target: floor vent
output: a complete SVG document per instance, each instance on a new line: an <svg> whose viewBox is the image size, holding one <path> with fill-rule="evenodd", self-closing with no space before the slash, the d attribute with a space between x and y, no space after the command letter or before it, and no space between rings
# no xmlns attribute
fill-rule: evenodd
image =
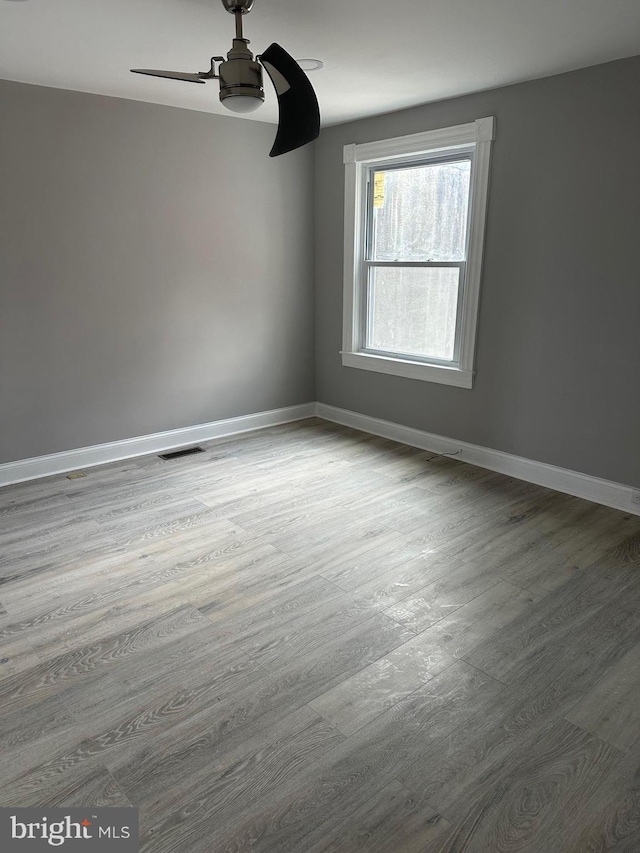
<svg viewBox="0 0 640 853"><path fill-rule="evenodd" d="M159 454L159 458L166 460L171 460L195 454L204 452L203 448L196 446L197 447L192 447L162 454Z"/></svg>

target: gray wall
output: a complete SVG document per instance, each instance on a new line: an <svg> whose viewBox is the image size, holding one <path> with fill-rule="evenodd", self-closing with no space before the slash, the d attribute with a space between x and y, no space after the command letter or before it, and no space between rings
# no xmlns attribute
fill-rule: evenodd
<svg viewBox="0 0 640 853"><path fill-rule="evenodd" d="M117 99L0 81L0 462L7 461L306 402L314 399L313 346L313 152L309 147L277 159L267 157L276 131L272 125Z"/></svg>
<svg viewBox="0 0 640 853"><path fill-rule="evenodd" d="M640 156L640 57L325 129L316 148L316 328L317 400L332 405L631 485L640 485ZM467 122L486 115L497 116L497 135L494 144L474 390L465 390L340 366L342 308L343 206L342 146Z"/></svg>

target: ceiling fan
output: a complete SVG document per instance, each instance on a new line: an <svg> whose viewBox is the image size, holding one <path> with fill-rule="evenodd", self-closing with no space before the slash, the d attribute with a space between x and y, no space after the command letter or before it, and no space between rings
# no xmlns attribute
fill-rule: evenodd
<svg viewBox="0 0 640 853"><path fill-rule="evenodd" d="M286 153L309 143L319 136L320 116L318 102L311 83L294 58L277 43L273 43L261 54L255 57L248 48L249 40L243 37L243 15L251 11L255 0L221 0L227 11L235 16L236 34L226 60L221 56L211 57L209 71L189 73L149 69L131 69L135 73L201 84L210 79L220 80L220 101L230 110L237 113L249 113L261 106L265 98L261 64L265 68L275 87L279 106L279 122L277 134L269 156L274 157Z"/></svg>

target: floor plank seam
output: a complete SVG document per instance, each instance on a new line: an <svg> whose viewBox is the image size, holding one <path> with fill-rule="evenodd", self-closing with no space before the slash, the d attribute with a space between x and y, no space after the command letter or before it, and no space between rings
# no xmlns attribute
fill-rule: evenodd
<svg viewBox="0 0 640 853"><path fill-rule="evenodd" d="M489 678L500 684L504 687L508 689L512 689L512 685L500 680L495 676L489 673L482 669L478 666L471 663L464 656L458 659Z"/></svg>

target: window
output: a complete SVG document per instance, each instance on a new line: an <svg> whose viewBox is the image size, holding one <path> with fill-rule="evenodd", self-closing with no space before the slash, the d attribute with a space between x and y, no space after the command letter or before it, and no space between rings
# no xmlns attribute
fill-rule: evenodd
<svg viewBox="0 0 640 853"><path fill-rule="evenodd" d="M345 268L343 365L470 388L472 384L491 142L494 128L494 118L484 118L468 124L388 140L345 147Z"/></svg>

